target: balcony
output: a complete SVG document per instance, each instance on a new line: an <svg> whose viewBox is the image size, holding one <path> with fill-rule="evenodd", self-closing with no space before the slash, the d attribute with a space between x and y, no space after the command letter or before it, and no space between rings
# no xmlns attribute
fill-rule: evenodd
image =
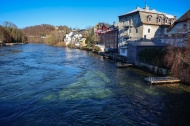
<svg viewBox="0 0 190 126"><path fill-rule="evenodd" d="M124 37L123 35L124 39L129 39L131 37L128 35L124 35Z"/></svg>
<svg viewBox="0 0 190 126"><path fill-rule="evenodd" d="M122 35L123 38L125 39L129 39L130 37L128 32L124 32Z"/></svg>
<svg viewBox="0 0 190 126"><path fill-rule="evenodd" d="M123 23L123 26L126 28L132 28L133 26L132 22L127 21Z"/></svg>

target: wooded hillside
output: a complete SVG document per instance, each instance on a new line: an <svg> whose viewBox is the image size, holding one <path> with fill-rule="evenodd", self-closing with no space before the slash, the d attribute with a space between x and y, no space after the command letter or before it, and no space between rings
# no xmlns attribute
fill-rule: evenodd
<svg viewBox="0 0 190 126"><path fill-rule="evenodd" d="M4 42L5 43L25 43L27 41L27 37L24 32L20 29L18 29L16 25L10 22L4 22L3 26L0 25L0 41Z"/></svg>
<svg viewBox="0 0 190 126"><path fill-rule="evenodd" d="M40 24L42 25L38 25L26 27L23 30L23 32L27 35L29 43L30 42L43 43L47 43L51 45L57 42L59 42L63 41L64 36L71 31L71 28L69 28L66 26L55 26L47 24Z"/></svg>

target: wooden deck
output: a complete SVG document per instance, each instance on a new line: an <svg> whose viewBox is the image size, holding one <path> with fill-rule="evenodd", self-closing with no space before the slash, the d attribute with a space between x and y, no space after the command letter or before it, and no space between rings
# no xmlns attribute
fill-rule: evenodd
<svg viewBox="0 0 190 126"><path fill-rule="evenodd" d="M117 68L125 68L133 66L132 64L124 63L118 62L116 65Z"/></svg>
<svg viewBox="0 0 190 126"><path fill-rule="evenodd" d="M148 78L144 78L144 80L149 82L151 84L160 84L173 83L178 83L181 81L177 78L173 77L150 77Z"/></svg>

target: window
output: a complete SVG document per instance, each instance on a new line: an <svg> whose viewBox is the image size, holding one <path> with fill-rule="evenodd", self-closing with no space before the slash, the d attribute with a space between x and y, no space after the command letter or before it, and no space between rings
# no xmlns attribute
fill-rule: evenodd
<svg viewBox="0 0 190 126"><path fill-rule="evenodd" d="M150 22L151 22L151 17L153 16L149 15L147 17L147 21Z"/></svg>
<svg viewBox="0 0 190 126"><path fill-rule="evenodd" d="M148 30L148 33L150 33L150 27Z"/></svg>
<svg viewBox="0 0 190 126"><path fill-rule="evenodd" d="M125 53L125 49L121 49L121 52L124 53Z"/></svg>
<svg viewBox="0 0 190 126"><path fill-rule="evenodd" d="M128 25L132 25L133 23L131 18L130 20L130 24Z"/></svg>
<svg viewBox="0 0 190 126"><path fill-rule="evenodd" d="M150 20L147 21L151 21L151 17L147 18Z"/></svg>
<svg viewBox="0 0 190 126"><path fill-rule="evenodd" d="M131 33L131 29L129 29L130 34Z"/></svg>
<svg viewBox="0 0 190 126"><path fill-rule="evenodd" d="M167 24L168 23L168 19L166 17L165 19L165 23Z"/></svg>
<svg viewBox="0 0 190 126"><path fill-rule="evenodd" d="M159 24L161 21L160 17L158 20Z"/></svg>
<svg viewBox="0 0 190 126"><path fill-rule="evenodd" d="M138 29L136 27L136 33L138 33Z"/></svg>
<svg viewBox="0 0 190 126"><path fill-rule="evenodd" d="M146 35L144 35L144 39L146 39Z"/></svg>
<svg viewBox="0 0 190 126"><path fill-rule="evenodd" d="M162 17L160 16L157 17L157 22L160 23L161 23L162 19Z"/></svg>
<svg viewBox="0 0 190 126"><path fill-rule="evenodd" d="M171 19L171 24L173 24L174 20L175 19Z"/></svg>

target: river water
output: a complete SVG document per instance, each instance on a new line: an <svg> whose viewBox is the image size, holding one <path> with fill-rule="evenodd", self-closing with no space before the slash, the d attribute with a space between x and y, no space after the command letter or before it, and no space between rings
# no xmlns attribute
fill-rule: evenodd
<svg viewBox="0 0 190 126"><path fill-rule="evenodd" d="M152 75L133 68L117 69L114 61L104 60L102 57L92 53L75 49L48 46L43 44L27 44L25 45L21 45L5 47L0 47L0 125L3 126L51 126L49 125L64 126L126 126L130 125L134 126L145 125L155 126L160 125L190 125L190 87L183 84L155 85L150 85L143 80L144 77L152 76Z"/></svg>

